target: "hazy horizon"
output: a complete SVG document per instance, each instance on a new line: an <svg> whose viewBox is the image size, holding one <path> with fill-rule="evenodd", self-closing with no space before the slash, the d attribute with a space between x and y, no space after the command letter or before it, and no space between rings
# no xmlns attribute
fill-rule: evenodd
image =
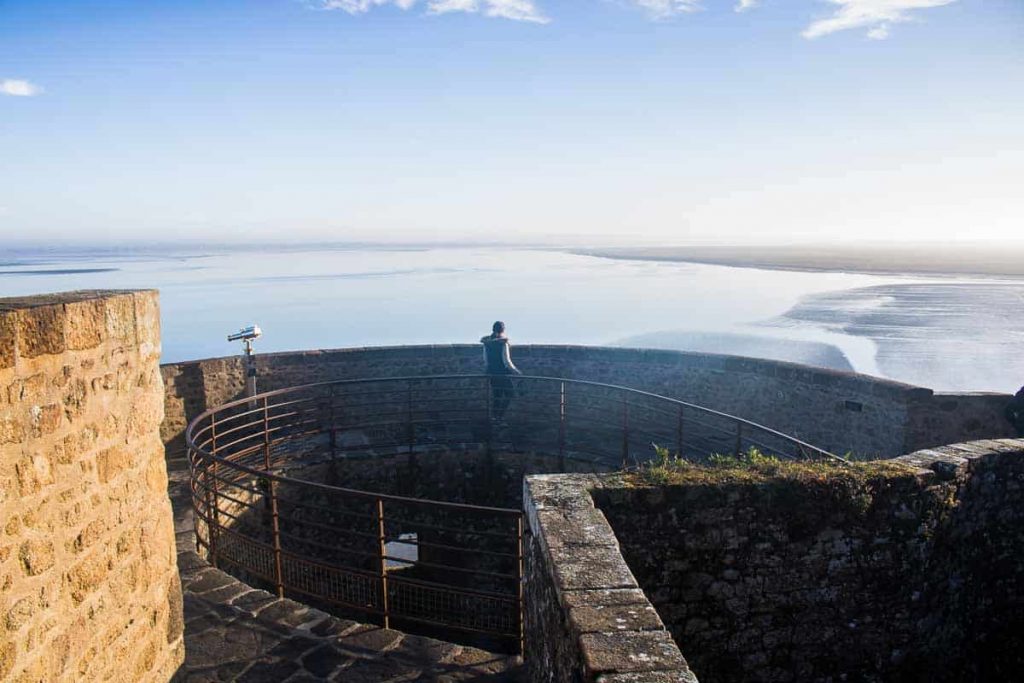
<svg viewBox="0 0 1024 683"><path fill-rule="evenodd" d="M0 292L9 297L76 289L160 289L163 359L168 362L238 353L238 345L226 342L225 333L256 322L264 329L258 352L400 344L474 343L496 317L506 320L515 343L629 345L754 356L868 373L943 390L1014 390L1024 372L1019 348L1024 336L1024 278L1014 277L747 267L737 268L717 264L601 258L566 249L472 247L303 249L298 244L273 248L72 250L61 248L0 258Z"/></svg>
<svg viewBox="0 0 1024 683"><path fill-rule="evenodd" d="M0 248L0 253L4 250L70 250L88 248L117 250L171 247L218 248L253 248L364 247L427 248L438 247L483 246L516 248L529 247L548 249L572 249L614 247L715 248L788 249L831 249L838 250L869 249L892 250L922 248L937 251L968 249L1024 248L1024 235L985 239L962 237L939 241L893 239L889 240L826 241L818 239L798 240L793 239L740 241L710 240L673 241L609 235L566 237L557 236L535 237L527 235L517 239L513 236L502 240L468 236L417 240L384 236L377 238L297 238L283 236L247 240L243 235L232 239L216 239L200 237L181 237L169 239L123 238L67 238L56 242L51 239L7 239Z"/></svg>

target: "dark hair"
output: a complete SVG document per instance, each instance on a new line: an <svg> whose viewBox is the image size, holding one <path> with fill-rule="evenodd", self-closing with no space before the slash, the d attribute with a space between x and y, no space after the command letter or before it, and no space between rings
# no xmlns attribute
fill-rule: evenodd
<svg viewBox="0 0 1024 683"><path fill-rule="evenodd" d="M492 326L492 331L495 335L499 334L504 333L505 329L505 324L501 321L495 321Z"/></svg>

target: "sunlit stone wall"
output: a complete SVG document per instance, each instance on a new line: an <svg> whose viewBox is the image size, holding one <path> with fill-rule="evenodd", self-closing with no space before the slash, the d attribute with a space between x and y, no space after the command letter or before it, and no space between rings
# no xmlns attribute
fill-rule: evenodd
<svg viewBox="0 0 1024 683"><path fill-rule="evenodd" d="M108 292L89 291L18 299L0 299L0 524L0 681L161 681L170 679L183 660L182 607L160 426L163 414L163 385L159 371L160 331L156 291Z"/></svg>

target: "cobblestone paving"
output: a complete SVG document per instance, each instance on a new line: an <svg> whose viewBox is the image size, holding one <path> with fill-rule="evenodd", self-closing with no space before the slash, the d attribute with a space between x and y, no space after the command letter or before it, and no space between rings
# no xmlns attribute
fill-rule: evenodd
<svg viewBox="0 0 1024 683"><path fill-rule="evenodd" d="M284 683L327 681L354 683L420 681L494 683L525 681L520 659L374 626L336 618L314 608L255 589L208 564L195 553L191 511L187 499L187 469L183 459L168 459L171 497L175 515L179 567L184 597L186 660L174 682L202 683L221 681Z"/></svg>

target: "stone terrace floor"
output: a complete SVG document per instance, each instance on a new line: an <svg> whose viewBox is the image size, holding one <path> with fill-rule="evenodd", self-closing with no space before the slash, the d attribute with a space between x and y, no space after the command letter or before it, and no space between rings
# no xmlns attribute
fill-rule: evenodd
<svg viewBox="0 0 1024 683"><path fill-rule="evenodd" d="M336 618L314 608L255 589L204 562L195 552L192 516L187 494L188 468L183 458L168 458L168 468L184 602L186 661L174 681L200 683L219 681L294 683L313 681L343 681L347 683L417 681L499 683L525 681L525 674L518 658Z"/></svg>

